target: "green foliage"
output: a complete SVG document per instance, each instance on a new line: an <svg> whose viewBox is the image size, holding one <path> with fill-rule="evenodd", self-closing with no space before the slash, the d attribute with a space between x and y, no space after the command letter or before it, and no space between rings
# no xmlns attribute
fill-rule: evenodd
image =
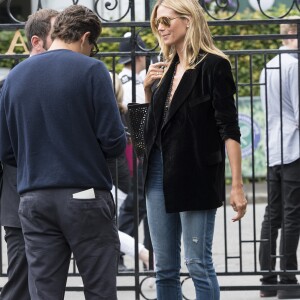
<svg viewBox="0 0 300 300"><path fill-rule="evenodd" d="M218 36L240 35L244 36L251 35L253 36L258 35L279 34L279 25L275 24L263 25L256 24L252 25L224 26L212 26L210 27L212 35L215 39L215 43L218 48L224 51L255 50L264 50L277 49L281 46L282 42L280 39L256 40L238 40L218 41ZM258 83L261 70L264 68L264 62L268 61L272 58L271 54L265 57L261 51L260 54L255 54L251 55L247 54L242 54L229 56L232 66L237 65L238 69L234 73L236 81L238 85L238 95L241 96L259 96L259 90L257 86L250 86L248 85ZM253 12L247 8L244 12L236 14L232 20L244 20L267 19L267 18L257 11ZM274 16L283 16L287 11L286 6L281 5L278 7L274 8L267 14ZM223 19L227 18L232 14L229 12L220 11L215 15L219 19ZM299 10L292 10L289 15L299 15Z"/></svg>
<svg viewBox="0 0 300 300"><path fill-rule="evenodd" d="M265 25L257 25L221 26L210 26L211 32L215 39L216 46L224 51L254 50L277 49L281 46L281 40L240 40L233 40L221 41L217 39L218 36L241 35L245 36L250 35L257 36L255 35L279 34L279 26L275 24ZM268 61L273 57L269 55L265 59L263 53L250 55L248 54L241 54L229 57L233 67L237 64L237 71L234 70L235 79L238 84L238 96L259 96L259 90L257 86L249 86L250 83L254 84L259 82L260 73L264 66L264 61ZM232 20L245 20L268 19L259 12L247 9L243 12L237 13ZM156 47L157 42L150 29L145 29L139 34L149 49ZM102 36L109 37L122 37L126 31L130 31L130 28L104 28ZM118 43L102 43L100 46L101 52L117 52L119 47ZM282 16L288 11L284 4L274 9L268 13L273 16ZM225 19L229 17L232 12L225 12L221 10L215 14L218 19ZM104 57L103 60L109 69L112 69L113 57ZM118 73L121 70L122 66L116 63L116 70ZM296 10L292 10L289 15L296 15L300 13ZM136 28L136 32L142 29ZM118 62L118 56L115 61Z"/></svg>
<svg viewBox="0 0 300 300"><path fill-rule="evenodd" d="M145 44L147 49L152 49L156 46L157 42L156 43L155 38L152 33L150 28L135 28L135 32L141 37ZM123 37L126 32L130 32L132 30L129 28L103 28L101 36L102 37L118 38ZM101 58L101 60L105 63L109 70L113 70L113 62L115 58L116 67L115 67L117 74L123 69L123 65L118 64L119 56L113 56L115 57L110 56ZM104 42L99 44L100 53L119 52L119 42L113 43L108 43Z"/></svg>
<svg viewBox="0 0 300 300"><path fill-rule="evenodd" d="M275 34L279 33L279 25L251 25L229 26L211 26L210 28L213 36L216 37L216 45L222 50L227 51L257 49L276 49L281 45L281 40L258 40L256 41L238 40L218 41L217 36L241 35ZM264 65L264 58L262 54L253 55L251 56L242 54L237 56L229 56L233 66L238 65L238 71L234 72L238 83L258 82L260 72ZM99 44L100 53L105 54L101 58L110 70L112 69L115 62L116 71L120 72L122 66L118 64L119 57L117 55L119 48L119 42L103 42ZM153 49L158 43L149 28L136 28L135 33L139 32L148 49ZM109 28L105 27L102 32L101 37L118 38L122 37L124 33L130 31L130 28ZM12 31L0 31L0 53L4 54L7 50L14 34ZM237 13L232 20L249 20L266 18L259 12L254 12L250 10L246 10L243 12ZM250 89L248 85L247 87L239 87L238 94L241 96L258 95L258 88ZM283 4L269 13L275 16L280 16L285 14L287 9ZM233 12L225 12L221 10L215 14L218 19L225 19ZM14 64L13 60L5 60L0 60L0 67L10 67ZM288 15L297 15L298 11L294 10ZM111 52L116 52L114 56L110 55Z"/></svg>
<svg viewBox="0 0 300 300"><path fill-rule="evenodd" d="M15 32L9 31L0 31L1 42L0 45L0 53L2 54L6 53L13 38Z"/></svg>
<svg viewBox="0 0 300 300"><path fill-rule="evenodd" d="M1 40L0 47L0 54L5 54L8 50L12 40L15 33L15 31L0 31L0 42ZM4 60L0 60L0 67L12 68L13 67L15 63L13 59L2 59ZM20 54L23 53L24 49L23 47L16 47L15 50L15 52ZM21 33L25 40L26 40L24 32L24 30L20 30Z"/></svg>
<svg viewBox="0 0 300 300"><path fill-rule="evenodd" d="M113 38L122 37L126 32L130 31L130 28L108 28L106 27L102 29L101 37L115 37ZM99 44L99 52L101 53L118 52L119 50L119 43L108 43L104 42ZM114 58L110 56L111 57L103 57L102 60L105 63L109 70L113 70L113 62ZM117 64L118 60L118 57L115 57L116 69L117 74L121 71L122 67L120 64Z"/></svg>

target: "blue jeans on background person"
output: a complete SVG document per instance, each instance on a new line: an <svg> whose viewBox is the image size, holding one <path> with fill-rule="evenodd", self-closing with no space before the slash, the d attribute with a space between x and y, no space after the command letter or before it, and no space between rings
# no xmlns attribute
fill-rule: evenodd
<svg viewBox="0 0 300 300"><path fill-rule="evenodd" d="M157 295L157 300L182 300L182 295L180 279L181 259L181 234L183 237L183 241L185 253L185 261L196 290L196 299L215 300L220 300L220 291L218 282L212 260L212 253L211 253L215 219L216 209L199 211L189 211L177 213L166 213L165 208L163 189L163 172L162 157L161 153L158 149L154 149L151 154L146 185L146 199L148 219L151 239L153 244L155 263Z"/></svg>

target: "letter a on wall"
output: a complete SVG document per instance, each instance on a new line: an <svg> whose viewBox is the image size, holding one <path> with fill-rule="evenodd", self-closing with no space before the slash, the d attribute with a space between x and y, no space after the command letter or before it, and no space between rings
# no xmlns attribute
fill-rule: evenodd
<svg viewBox="0 0 300 300"><path fill-rule="evenodd" d="M16 54L14 51L15 47L23 47L24 49L23 55L24 54L29 54L29 52L25 42L19 30L17 30L13 38L9 48L7 52L6 53L7 55ZM21 40L20 41L20 42L17 41Z"/></svg>

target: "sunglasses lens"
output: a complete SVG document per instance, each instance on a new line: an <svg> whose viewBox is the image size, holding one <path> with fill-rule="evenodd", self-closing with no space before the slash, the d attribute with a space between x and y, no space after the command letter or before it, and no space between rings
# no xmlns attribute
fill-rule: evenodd
<svg viewBox="0 0 300 300"><path fill-rule="evenodd" d="M165 26L170 27L170 25L171 23L169 18L167 17L162 17L162 24Z"/></svg>
<svg viewBox="0 0 300 300"><path fill-rule="evenodd" d="M156 25L157 29L160 23L161 24L164 26L170 27L170 19L167 17L160 17L160 18L156 20Z"/></svg>

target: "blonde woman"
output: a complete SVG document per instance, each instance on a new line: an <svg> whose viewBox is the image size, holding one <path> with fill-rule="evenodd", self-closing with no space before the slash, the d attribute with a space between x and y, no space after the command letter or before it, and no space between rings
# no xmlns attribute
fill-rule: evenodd
<svg viewBox="0 0 300 300"><path fill-rule="evenodd" d="M147 208L150 230L156 261L157 300L182 300L180 280L181 235L183 235L185 254L185 262L195 286L197 300L218 300L220 296L218 283L211 255L216 209L222 205L225 198L224 166L225 156L225 146L229 157L232 175L232 185L230 202L236 214L231 220L238 221L245 215L247 203L244 194L241 170L240 133L234 99L235 87L228 58L214 44L202 9L197 0L159 0L154 7L151 18L152 32L157 36L165 61L150 66L144 82L146 101L150 103L145 129L145 139L146 149L144 161L144 173Z"/></svg>

